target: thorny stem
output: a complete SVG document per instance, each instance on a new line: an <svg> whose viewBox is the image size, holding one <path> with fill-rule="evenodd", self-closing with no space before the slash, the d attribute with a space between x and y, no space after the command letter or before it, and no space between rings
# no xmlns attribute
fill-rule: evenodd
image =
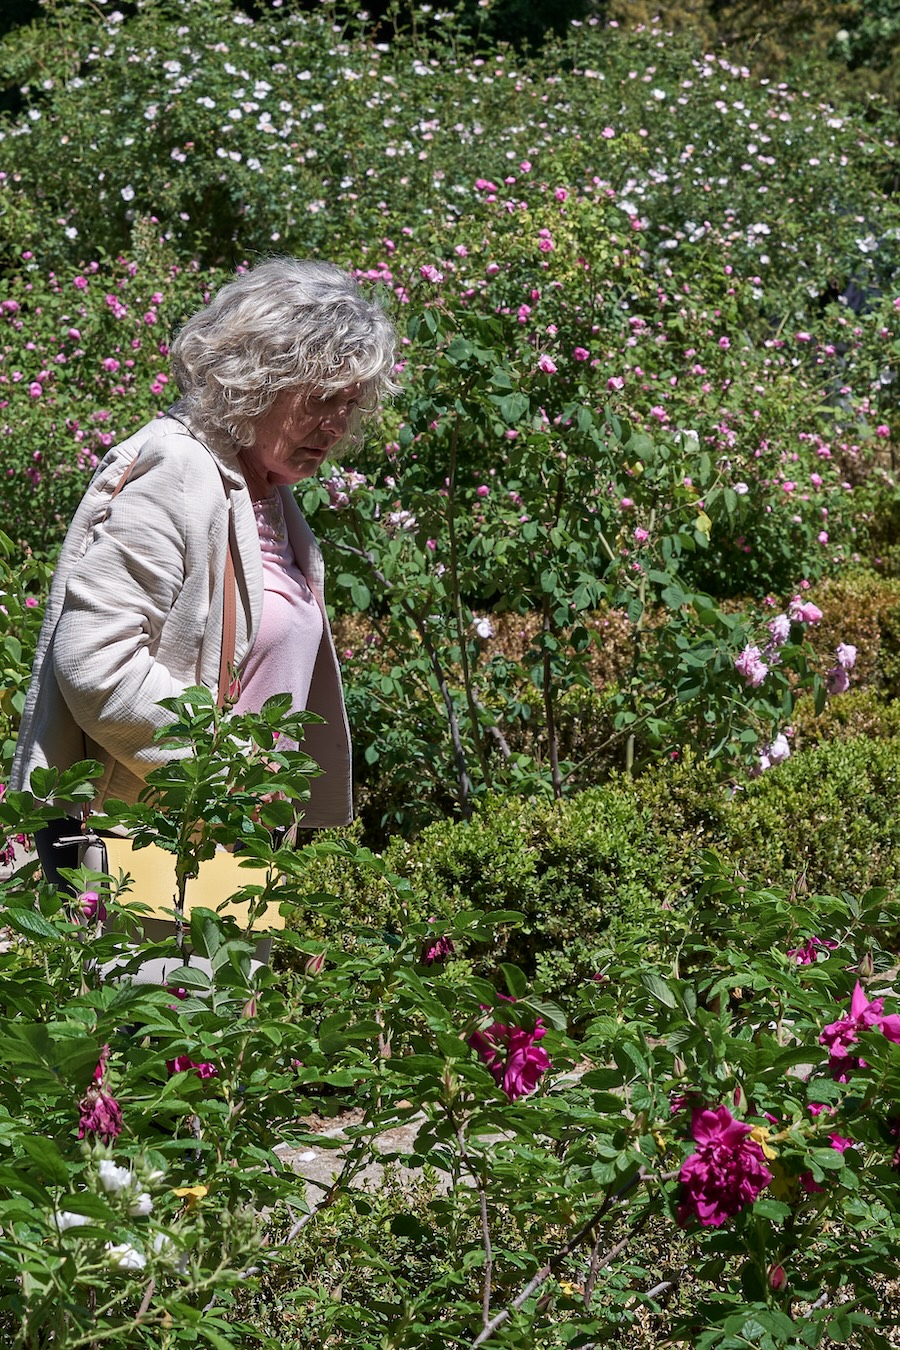
<svg viewBox="0 0 900 1350"><path fill-rule="evenodd" d="M487 1204L487 1197L483 1171L479 1181L478 1190L485 1258L482 1313L483 1325L487 1326L490 1320L491 1282L492 1278L492 1251Z"/></svg>
<svg viewBox="0 0 900 1350"><path fill-rule="evenodd" d="M543 698L547 728L548 744L554 799L559 800L562 795L562 781L559 765L558 741L555 720L552 692L552 670L551 653L546 639L552 636L553 630L550 613L550 598L545 594L542 599L542 629L545 640L542 656L543 686Z"/></svg>
<svg viewBox="0 0 900 1350"><path fill-rule="evenodd" d="M650 1216L649 1209L632 1230L601 1257L600 1252L603 1233L599 1235L597 1241L592 1248L589 1276L586 1282L583 1297L585 1311L589 1312L591 1299L599 1272L610 1264L627 1246L646 1224ZM596 1343L592 1341L583 1346L583 1350L596 1350Z"/></svg>
<svg viewBox="0 0 900 1350"><path fill-rule="evenodd" d="M467 1148L463 1124L455 1124L453 1108L448 1105L447 1113L450 1120L455 1127L460 1159L465 1164L477 1187L485 1258L482 1303L482 1320L485 1327L489 1324L492 1287L492 1273L493 1259L488 1210L485 1169L483 1160L477 1176L472 1165Z"/></svg>
<svg viewBox="0 0 900 1350"><path fill-rule="evenodd" d="M602 742L563 778L563 783L567 783L575 774L583 772L602 752L615 743L620 736L620 732L615 732ZM631 726L639 727L653 716L658 716L660 712L675 701L674 695L658 704L651 710L639 717Z"/></svg>
<svg viewBox="0 0 900 1350"><path fill-rule="evenodd" d="M646 573L642 573L639 589L639 596L641 604L641 612L633 629L633 652L631 676L633 681L636 676L641 660L643 631L646 602ZM634 762L635 740L635 734L633 730L629 734L626 744L625 759L625 771L628 776L632 774ZM649 524L649 532L651 536L654 530L656 513L654 508L650 513Z"/></svg>
<svg viewBox="0 0 900 1350"><path fill-rule="evenodd" d="M459 421L455 420L452 428L449 456L447 509L450 567L454 609L464 685L469 712L473 739L484 783L490 790L492 782L481 733L479 716L473 690L459 580L455 501Z"/></svg>
<svg viewBox="0 0 900 1350"><path fill-rule="evenodd" d="M548 640L555 632L552 620L549 595L544 593L542 599L542 630L544 635L542 669L543 696L554 799L559 800L562 795L562 781L559 765L559 748L554 709L553 699L551 651ZM558 526L561 514L564 495L564 475L561 470L557 476L553 521L554 526Z"/></svg>
<svg viewBox="0 0 900 1350"><path fill-rule="evenodd" d="M135 1318L136 1323L141 1322L148 1312L156 1287L156 1282L155 1278L150 1278L139 1308Z"/></svg>
<svg viewBox="0 0 900 1350"><path fill-rule="evenodd" d="M485 1343L495 1331L509 1319L554 1272L583 1241L591 1236L605 1214L638 1184L652 1180L663 1181L670 1180L678 1175L678 1170L655 1177L642 1166L614 1192L608 1194L597 1211L536 1273L510 1304L493 1318L470 1344L470 1350L474 1350ZM601 1259L600 1268L614 1259L633 1237L632 1232Z"/></svg>

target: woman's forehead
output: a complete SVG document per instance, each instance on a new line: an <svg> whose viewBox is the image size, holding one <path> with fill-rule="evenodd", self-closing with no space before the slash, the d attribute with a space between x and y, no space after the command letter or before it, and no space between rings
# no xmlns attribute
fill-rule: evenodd
<svg viewBox="0 0 900 1350"><path fill-rule="evenodd" d="M362 394L364 386L358 381L337 388L327 389L290 389L282 391L280 397L285 404L293 408L301 409L305 406L317 406L328 403L346 403L358 400Z"/></svg>

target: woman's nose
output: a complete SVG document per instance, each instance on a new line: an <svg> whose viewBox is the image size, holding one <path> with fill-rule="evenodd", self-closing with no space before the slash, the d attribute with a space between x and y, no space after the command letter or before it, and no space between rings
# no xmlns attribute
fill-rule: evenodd
<svg viewBox="0 0 900 1350"><path fill-rule="evenodd" d="M350 413L349 403L338 403L323 411L320 421L320 425L330 428L341 434L347 429Z"/></svg>

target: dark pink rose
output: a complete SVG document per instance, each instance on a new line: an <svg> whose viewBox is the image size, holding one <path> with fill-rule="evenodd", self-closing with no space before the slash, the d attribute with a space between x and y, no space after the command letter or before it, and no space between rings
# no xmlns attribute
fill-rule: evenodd
<svg viewBox="0 0 900 1350"><path fill-rule="evenodd" d="M733 1118L727 1107L722 1105L715 1109L695 1110L692 1117L691 1135L698 1148L685 1159L680 1175L682 1197L677 1212L678 1222L684 1227L695 1217L703 1226L719 1227L753 1202L773 1178L766 1167L761 1145L750 1138L751 1127Z"/></svg>
<svg viewBox="0 0 900 1350"><path fill-rule="evenodd" d="M490 1027L469 1037L469 1043L490 1071L496 1082L511 1102L534 1091L542 1074L551 1067L548 1055L537 1043L547 1032L539 1017L534 1029L530 1030L495 1021Z"/></svg>

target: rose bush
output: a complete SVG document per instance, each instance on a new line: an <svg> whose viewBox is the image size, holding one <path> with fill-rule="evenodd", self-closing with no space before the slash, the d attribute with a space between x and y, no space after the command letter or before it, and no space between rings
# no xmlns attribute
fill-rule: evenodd
<svg viewBox="0 0 900 1350"><path fill-rule="evenodd" d="M469 909L386 932L360 929L354 948L286 933L278 939L306 959L291 978L248 961L272 903L335 920L341 903L303 885L306 867L334 842L274 850L258 814L285 817L286 802L263 802L262 756L296 787L303 779L303 753L272 750L274 730L300 731L276 699L260 717L224 718L200 690L173 704L173 735L195 754L155 773L147 801L115 812L139 836L150 828L175 852L177 876L187 875L215 840L240 839L247 856L252 929L242 932L226 914L194 910L184 937L211 965L211 976L187 963L161 989L102 974L116 957L134 964L160 946L137 947L114 924L128 914L127 880L76 871L71 880L103 896L112 924L78 926L28 862L2 886L8 939L0 956L3 1264L0 1268L0 1323L10 1346L115 1344L141 1346L282 1344L298 1350L317 1337L358 1346L360 1329L400 1346L561 1346L649 1323L661 1335L735 1347L750 1338L790 1348L885 1332L894 1318L882 1292L892 1270L897 1212L895 1106L900 1070L891 951L881 945L900 917L883 892L827 899L749 887L708 855L696 891L657 913L651 945L644 922L620 928L614 943L597 952L597 969L554 1006L509 962L478 979L460 958L518 915ZM372 1201L357 1180L368 1163L398 1161L442 1180L423 1209L403 1187L394 1196L389 1232L419 1241L415 1282L379 1256L384 1240L365 1220ZM79 798L90 764L65 776L35 775L36 798L10 793L0 803L5 828L31 829L51 812L47 793ZM326 1142L314 1121L336 1119L334 1179L317 1200L287 1164L285 1149L320 1152ZM367 1285L336 1298L331 1270L350 1251L370 1271ZM252 1290L279 1282L278 1308L263 1315ZM372 856L355 849L357 864L380 869L402 899L404 884ZM349 1250L333 1216L352 1211L359 1216ZM191 761L199 768L202 793L184 792ZM399 1126L411 1140L411 1155L391 1151ZM437 935L454 947L426 960ZM849 1049L835 1075L835 1048Z"/></svg>

